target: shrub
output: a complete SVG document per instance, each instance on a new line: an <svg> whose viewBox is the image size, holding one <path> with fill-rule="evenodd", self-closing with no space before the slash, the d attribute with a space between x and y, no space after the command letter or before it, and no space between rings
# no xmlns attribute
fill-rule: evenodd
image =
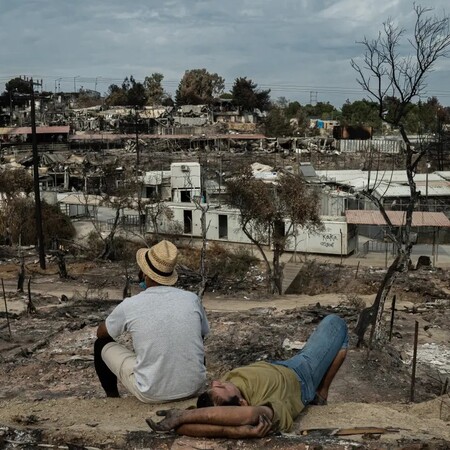
<svg viewBox="0 0 450 450"><path fill-rule="evenodd" d="M259 263L259 261L247 248L238 248L234 250L230 250L218 243L213 242L208 245L206 259L206 263L207 273L209 278L233 278L237 281L245 277L251 266ZM193 271L198 271L200 263L200 250L196 248L182 251L179 259L179 263L183 264Z"/></svg>
<svg viewBox="0 0 450 450"><path fill-rule="evenodd" d="M0 213L0 236L9 232L13 243L18 243L20 237L22 245L34 245L37 241L35 210L35 205L34 201L28 198L22 198L18 197L10 201L7 206ZM42 222L45 247L48 247L53 240L69 240L73 238L75 234L75 230L68 216L63 213L57 206L42 202Z"/></svg>

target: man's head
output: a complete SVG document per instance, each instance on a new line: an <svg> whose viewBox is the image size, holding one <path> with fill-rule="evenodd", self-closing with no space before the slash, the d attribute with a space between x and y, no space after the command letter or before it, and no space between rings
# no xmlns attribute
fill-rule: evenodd
<svg viewBox="0 0 450 450"><path fill-rule="evenodd" d="M213 406L248 406L247 402L243 397L240 391L233 383L216 380L211 382L211 385L209 389L198 397L197 404L197 408Z"/></svg>
<svg viewBox="0 0 450 450"><path fill-rule="evenodd" d="M136 254L136 261L144 276L146 276L156 284L161 285L174 285L178 279L178 275L175 269L178 251L176 247L171 242L164 240L149 248L143 248L138 250Z"/></svg>

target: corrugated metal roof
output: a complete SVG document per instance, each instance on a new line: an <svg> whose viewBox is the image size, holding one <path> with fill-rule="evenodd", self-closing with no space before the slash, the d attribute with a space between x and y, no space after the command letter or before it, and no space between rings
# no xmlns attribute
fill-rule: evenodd
<svg viewBox="0 0 450 450"><path fill-rule="evenodd" d="M375 210L348 210L344 212L348 223L366 225L386 225L386 221L380 212ZM450 227L450 220L446 217L444 213L436 212L413 212L412 225L414 227ZM406 213L402 211L386 211L386 213L393 225L398 226L405 225L405 221Z"/></svg>
<svg viewBox="0 0 450 450"><path fill-rule="evenodd" d="M322 177L328 180L333 181L340 183L346 183L354 179L363 178L367 178L367 173L361 170L316 170L317 176Z"/></svg>
<svg viewBox="0 0 450 450"><path fill-rule="evenodd" d="M369 172L360 170L317 170L316 172L318 176L337 183L346 184L356 187L355 183L360 184L360 179L364 180L366 186L369 178ZM387 170L385 171L370 171L370 177L371 183L378 183L382 181L386 183L405 185L408 185L408 178L405 170ZM424 173L416 173L413 180L417 183L426 182L430 183L443 181L446 177L443 175L447 173L447 180L450 175L450 172L433 172L428 174Z"/></svg>
<svg viewBox="0 0 450 450"><path fill-rule="evenodd" d="M383 186L380 186L375 189L376 193L381 197L386 198L410 197L410 191L409 186L399 185L387 185ZM436 186L428 185L428 197L450 197L450 186ZM426 195L427 188L423 185L419 185L415 187L417 191L420 191L422 196Z"/></svg>
<svg viewBox="0 0 450 450"><path fill-rule="evenodd" d="M443 178L443 179L448 180L450 181L450 171L437 171L436 173Z"/></svg>
<svg viewBox="0 0 450 450"><path fill-rule="evenodd" d="M70 130L70 126L43 126L41 127L36 127L36 134L68 134ZM22 135L31 134L31 127L2 127L0 130L0 135Z"/></svg>

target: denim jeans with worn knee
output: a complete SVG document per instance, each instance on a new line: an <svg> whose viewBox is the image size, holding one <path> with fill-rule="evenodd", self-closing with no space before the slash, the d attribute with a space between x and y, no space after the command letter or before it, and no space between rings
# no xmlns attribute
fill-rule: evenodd
<svg viewBox="0 0 450 450"><path fill-rule="evenodd" d="M296 374L301 384L302 403L306 405L314 399L317 389L333 361L340 350L348 348L348 333L347 326L344 320L336 315L331 314L325 317L319 324L304 346L296 356L284 361L274 361L273 364L282 365L292 369Z"/></svg>

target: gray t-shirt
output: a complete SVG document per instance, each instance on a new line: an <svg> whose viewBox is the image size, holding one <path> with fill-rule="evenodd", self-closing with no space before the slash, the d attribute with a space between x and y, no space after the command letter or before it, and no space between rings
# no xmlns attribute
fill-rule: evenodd
<svg viewBox="0 0 450 450"><path fill-rule="evenodd" d="M123 300L106 319L106 327L110 336L115 339L125 331L131 333L136 359L134 373L138 389L146 397L154 401L173 400L193 396L203 388L206 377L206 369L204 365L204 355L203 338L209 333L209 327L205 312L197 295L171 286L156 286L148 289L134 296Z"/></svg>

